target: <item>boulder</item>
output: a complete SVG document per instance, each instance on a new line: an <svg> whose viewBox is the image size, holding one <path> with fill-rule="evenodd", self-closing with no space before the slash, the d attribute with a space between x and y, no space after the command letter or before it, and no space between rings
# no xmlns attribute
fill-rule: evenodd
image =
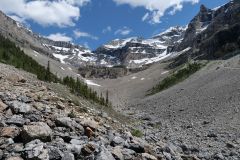
<svg viewBox="0 0 240 160"><path fill-rule="evenodd" d="M50 141L51 141L52 134L52 130L51 129L46 123L40 122L33 122L29 125L25 125L24 124L23 129L21 133L22 138L24 142L28 142L35 139L39 139L45 142Z"/></svg>

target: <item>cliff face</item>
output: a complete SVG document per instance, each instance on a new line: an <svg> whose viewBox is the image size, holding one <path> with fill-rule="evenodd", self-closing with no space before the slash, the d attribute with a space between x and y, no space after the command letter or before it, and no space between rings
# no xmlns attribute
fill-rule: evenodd
<svg viewBox="0 0 240 160"><path fill-rule="evenodd" d="M189 24L187 29L183 40L181 44L175 48L175 51L179 51L185 48L190 47L192 48L190 55L190 57L196 58L213 59L218 58L223 56L227 53L234 51L240 48L239 43L240 32L239 28L240 22L240 5L239 1L232 1L217 8L211 10L202 5L198 14L192 20Z"/></svg>

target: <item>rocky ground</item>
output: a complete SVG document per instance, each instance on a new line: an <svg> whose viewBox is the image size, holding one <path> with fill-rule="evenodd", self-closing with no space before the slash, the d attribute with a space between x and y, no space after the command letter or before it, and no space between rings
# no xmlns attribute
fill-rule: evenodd
<svg viewBox="0 0 240 160"><path fill-rule="evenodd" d="M186 80L170 88L152 96L146 96L147 90L151 88L157 82L156 77L159 81L172 72L170 70L167 74L163 66L157 64L144 71L125 77L120 78L113 80L100 80L95 82L109 88L114 105L117 104L115 108L135 119L135 127L144 132L144 139L150 143L159 144L163 142L171 146L174 146L172 152L178 152L190 155L194 155L198 158L203 160L216 159L239 160L240 158L240 87L240 56L238 55L226 60L222 60L210 61L206 66ZM165 151L164 156L170 159L176 159L173 155L167 154ZM147 79L140 80L143 76ZM125 103L119 103L120 100ZM118 99L118 95L122 98Z"/></svg>
<svg viewBox="0 0 240 160"><path fill-rule="evenodd" d="M170 154L177 159L198 159L193 156L180 151L175 150L175 146L160 142L148 143L145 136L141 138L135 137L130 133L132 126L123 124L103 112L88 108L83 108L74 104L72 100L63 98L54 92L47 84L37 80L35 76L6 65L0 63L0 154L0 159L7 160L20 160L24 159L33 160L72 160L76 159L97 160L146 160L169 159Z"/></svg>
<svg viewBox="0 0 240 160"><path fill-rule="evenodd" d="M65 96L59 91L57 92L55 87L51 88L55 84L48 84L37 80L35 76L6 65L0 63L0 159L7 160L20 160L24 159L37 160L72 160L76 159L97 160L181 160L217 159L222 160L236 160L240 159L240 147L239 83L239 55L227 61L221 62L216 62L209 65L197 74L193 75L187 80L163 92L139 101L135 106L127 107L124 109L124 113L128 113L132 119L125 120L126 124L116 120L115 114L111 115L90 107L90 103L83 100L77 106L72 99ZM136 137L131 134L132 129L138 129L138 132L142 133L142 137Z"/></svg>

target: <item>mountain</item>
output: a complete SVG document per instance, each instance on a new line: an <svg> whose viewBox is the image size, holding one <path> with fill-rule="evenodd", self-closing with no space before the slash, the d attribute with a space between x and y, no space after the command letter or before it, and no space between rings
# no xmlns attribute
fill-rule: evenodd
<svg viewBox="0 0 240 160"><path fill-rule="evenodd" d="M239 34L240 29L239 13L240 3L236 0L214 9L209 9L202 5L199 12L190 22L186 27L172 27L161 33L152 37L152 38L145 39L138 37L132 37L124 39L117 39L113 40L108 43L101 46L94 51L80 45L76 45L69 42L54 41L34 33L26 27L8 17L4 13L0 12L0 34L1 34L10 39L23 48L30 48L35 51L59 61L60 62L77 68L82 67L82 68L90 66L101 67L123 66L127 68L140 68L167 58L175 58L174 66L186 62L189 58L198 59L215 59L224 56L225 51L226 52L234 51L240 48L239 45L240 41Z"/></svg>
<svg viewBox="0 0 240 160"><path fill-rule="evenodd" d="M233 52L240 49L240 5L239 1L235 0L214 9L209 9L202 5L198 14L192 19L187 28L186 32L182 41L177 47L175 47L173 51L177 52L189 47L191 47L191 50L185 54L185 60L189 58L200 59L215 59L220 58L224 56L228 53ZM184 56L180 56L177 61L183 61Z"/></svg>
<svg viewBox="0 0 240 160"><path fill-rule="evenodd" d="M167 30L164 32L149 39L145 39L138 37L133 37L125 39L116 39L100 47L95 51L93 52L98 55L99 59L108 62L110 62L110 64L117 64L126 66L132 68L138 67L142 67L142 65L150 64L151 63L156 62L169 56L170 56L169 52L173 46L181 42L182 39L185 32L185 29L181 27L177 26L178 27L172 27Z"/></svg>
<svg viewBox="0 0 240 160"><path fill-rule="evenodd" d="M30 48L35 51L41 53L50 57L54 59L56 59L63 63L67 63L72 64L77 67L81 65L91 64L95 64L96 58L90 50L80 45L76 45L69 42L58 41L54 41L42 36L32 32L31 30L19 23L4 14L4 13L0 12L0 21L1 19L0 28L0 34L13 41L18 45L24 48Z"/></svg>

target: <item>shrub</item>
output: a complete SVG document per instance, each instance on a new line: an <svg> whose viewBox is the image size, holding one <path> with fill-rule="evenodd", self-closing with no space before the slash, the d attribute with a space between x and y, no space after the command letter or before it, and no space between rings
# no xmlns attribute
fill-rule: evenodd
<svg viewBox="0 0 240 160"><path fill-rule="evenodd" d="M133 129L131 132L132 135L136 137L142 137L143 135L143 134L140 130L136 129Z"/></svg>
<svg viewBox="0 0 240 160"><path fill-rule="evenodd" d="M169 76L164 79L158 84L150 90L150 94L148 95L152 95L154 94L162 91L182 81L186 79L191 75L199 70L200 70L203 65L198 63L194 63L196 62L192 63L188 63L186 67L181 69Z"/></svg>

